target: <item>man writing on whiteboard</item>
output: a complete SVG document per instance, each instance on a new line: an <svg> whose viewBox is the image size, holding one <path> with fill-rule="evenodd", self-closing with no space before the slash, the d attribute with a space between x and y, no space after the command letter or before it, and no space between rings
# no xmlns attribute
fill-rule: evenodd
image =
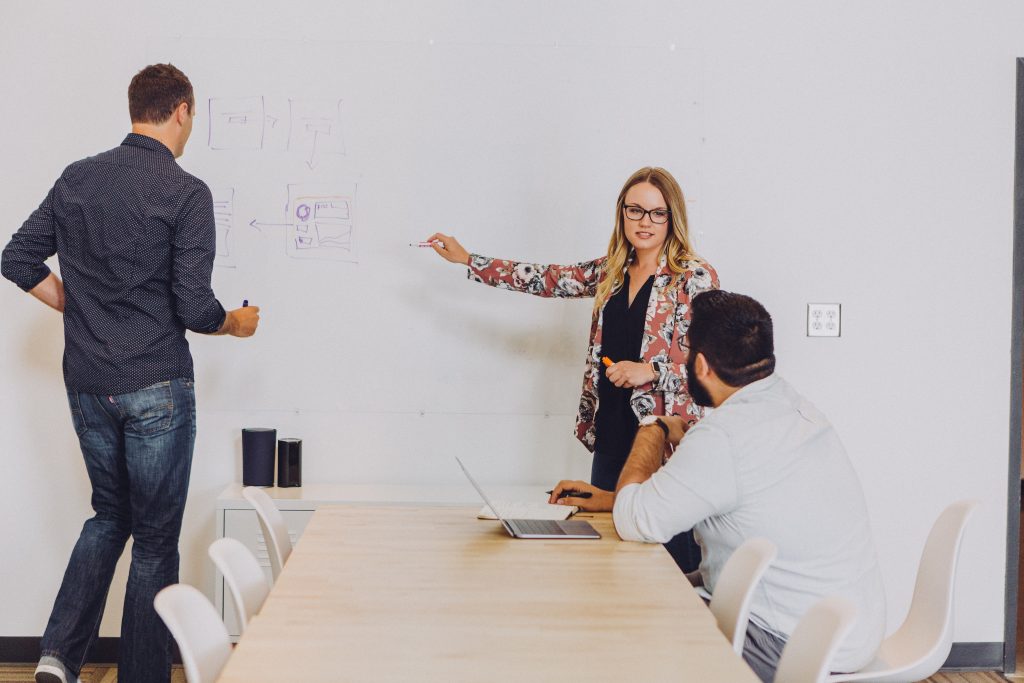
<svg viewBox="0 0 1024 683"><path fill-rule="evenodd" d="M703 551L701 565L690 579L713 594L723 566L737 547L749 538L766 538L777 547L777 557L765 573L754 596L742 656L763 681L772 681L783 646L799 619L817 600L830 595L846 597L858 608L856 624L831 663L834 671L855 671L871 661L885 633L885 600L862 487L838 436L826 418L776 373L771 316L751 297L715 290L694 297L688 338L687 380L693 400L714 410L684 435L685 423L679 418L663 417L642 423L618 482L613 511L616 530L623 540L660 542L692 527ZM669 461L663 462L666 446L677 445Z"/></svg>
<svg viewBox="0 0 1024 683"><path fill-rule="evenodd" d="M211 192L205 184L176 165L192 130L195 105L191 83L181 71L166 63L143 68L132 80L128 92L132 131L118 147L70 165L2 252L2 275L63 315L65 342L63 369L71 415L92 487L93 517L86 521L74 548L44 634L35 678L38 683L70 683L76 680L97 632L115 567L130 535L134 544L122 619L118 674L120 683L156 683L170 680L171 638L152 606L157 591L178 580L178 540L186 498L195 437L194 369L185 331L246 337L253 335L260 319L258 306L225 311L212 292L211 277L215 251L215 226ZM62 280L44 262L56 253Z"/></svg>

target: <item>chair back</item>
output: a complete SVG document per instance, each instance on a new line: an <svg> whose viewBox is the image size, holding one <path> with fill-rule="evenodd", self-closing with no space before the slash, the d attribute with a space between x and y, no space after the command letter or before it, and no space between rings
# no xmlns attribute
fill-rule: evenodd
<svg viewBox="0 0 1024 683"><path fill-rule="evenodd" d="M213 683L219 675L231 654L231 642L226 628L215 608L203 594L193 587L185 584L174 584L161 590L154 599L154 607L178 645L188 683Z"/></svg>
<svg viewBox="0 0 1024 683"><path fill-rule="evenodd" d="M736 549L726 562L715 585L709 607L716 620L721 631L731 643L735 652L741 655L749 618L750 606L757 585L770 564L776 558L777 548L772 542L762 538L753 538L746 541Z"/></svg>
<svg viewBox="0 0 1024 683"><path fill-rule="evenodd" d="M954 593L956 572L960 549L967 521L979 502L971 500L954 502L940 514L929 533L922 552L910 608L904 622L883 644L884 660L902 665L901 680L915 680L927 678L940 669L951 651L954 626Z"/></svg>
<svg viewBox="0 0 1024 683"><path fill-rule="evenodd" d="M844 639L853 627L857 610L853 603L846 598L836 597L827 597L814 604L800 620L784 647L774 679L774 683L824 683L829 673L829 664Z"/></svg>
<svg viewBox="0 0 1024 683"><path fill-rule="evenodd" d="M243 543L234 538L225 537L215 540L211 545L208 552L215 565L223 576L226 586L232 597L235 606L239 629L239 633L243 633L249 619L259 611L269 592L269 585L263 570L255 556Z"/></svg>
<svg viewBox="0 0 1024 683"><path fill-rule="evenodd" d="M835 674L828 679L832 683L851 681L871 681L877 683L898 683L927 679L940 669L951 651L954 623L953 603L956 571L961 544L967 521L979 502L971 500L954 502L939 515L926 540L918 568L914 591L908 614L898 629L883 641L874 660L858 672Z"/></svg>
<svg viewBox="0 0 1024 683"><path fill-rule="evenodd" d="M275 582L292 551L292 543L283 517L271 498L260 487L244 487L243 495L256 511L269 556L273 578Z"/></svg>

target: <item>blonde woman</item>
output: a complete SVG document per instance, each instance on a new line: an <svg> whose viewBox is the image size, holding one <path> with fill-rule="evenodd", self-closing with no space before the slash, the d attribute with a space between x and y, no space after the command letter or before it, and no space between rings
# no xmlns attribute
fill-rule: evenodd
<svg viewBox="0 0 1024 683"><path fill-rule="evenodd" d="M554 503L564 491L587 491L591 498L562 497L560 501L590 510L611 510L618 478L627 457L640 420L648 416L681 415L690 425L702 417L704 410L693 402L687 390L685 336L690 320L690 301L697 293L720 286L714 268L694 253L690 242L683 194L676 180L664 169L648 166L637 171L625 183L616 201L615 226L605 257L572 265L539 265L491 258L469 253L453 236L437 233L429 237L435 251L448 261L469 266L468 278L492 286L547 297L595 297L588 354L576 426L577 437L593 454L591 483L562 481L551 496ZM674 540L666 545L685 572L695 570L701 555L691 538Z"/></svg>

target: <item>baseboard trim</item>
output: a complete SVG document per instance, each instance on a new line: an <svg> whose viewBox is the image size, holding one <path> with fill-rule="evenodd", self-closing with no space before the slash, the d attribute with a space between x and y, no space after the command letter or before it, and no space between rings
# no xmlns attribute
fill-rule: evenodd
<svg viewBox="0 0 1024 683"><path fill-rule="evenodd" d="M1004 642L955 642L948 657L943 665L943 670L952 670L969 671L973 670L996 671L1003 671L1003 658Z"/></svg>
<svg viewBox="0 0 1024 683"><path fill-rule="evenodd" d="M0 663L35 663L39 660L41 647L41 637L0 637ZM118 663L119 637L100 637L94 642L85 660L90 663L101 664ZM172 654L174 662L180 664L181 660L176 644L172 642Z"/></svg>

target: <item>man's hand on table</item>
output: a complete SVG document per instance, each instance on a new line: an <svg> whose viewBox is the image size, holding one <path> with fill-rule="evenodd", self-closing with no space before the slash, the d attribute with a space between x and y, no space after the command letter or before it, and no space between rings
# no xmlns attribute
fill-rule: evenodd
<svg viewBox="0 0 1024 683"><path fill-rule="evenodd" d="M586 482L575 480L562 480L553 489L548 502L554 504L576 506L581 510L592 512L609 512L613 510L615 499L615 493L598 488ZM579 497L573 493L590 493L590 497Z"/></svg>

